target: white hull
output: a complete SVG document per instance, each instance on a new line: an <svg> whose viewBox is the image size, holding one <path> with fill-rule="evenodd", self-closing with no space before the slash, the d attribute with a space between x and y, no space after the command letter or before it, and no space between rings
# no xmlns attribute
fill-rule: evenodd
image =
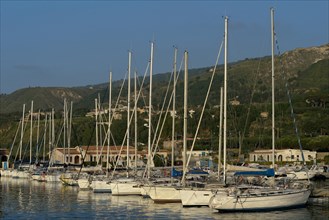
<svg viewBox="0 0 329 220"><path fill-rule="evenodd" d="M157 203L180 203L181 201L180 193L179 190L173 187L169 186L144 186L145 191L148 192L149 195L152 200Z"/></svg>
<svg viewBox="0 0 329 220"><path fill-rule="evenodd" d="M149 191L150 191L152 187L158 186L162 186L162 187L166 186L170 186L171 187L172 185L171 180L172 182L171 178L157 178L155 181L147 182L142 183L140 186L141 195L145 197L149 197ZM177 186L178 184L179 186L179 180L174 180L173 184Z"/></svg>
<svg viewBox="0 0 329 220"><path fill-rule="evenodd" d="M106 182L108 181L102 180L94 180L91 185L94 193L111 193L111 187L110 183Z"/></svg>
<svg viewBox="0 0 329 220"><path fill-rule="evenodd" d="M61 181L63 185L74 186L78 186L78 184L77 180L72 177L72 174L68 173L69 174L62 174L60 177L60 181Z"/></svg>
<svg viewBox="0 0 329 220"><path fill-rule="evenodd" d="M80 190L89 190L91 189L91 185L89 179L80 178L77 180L78 184Z"/></svg>
<svg viewBox="0 0 329 220"><path fill-rule="evenodd" d="M116 182L111 182L110 185L112 193L112 195L116 196L125 195L141 195L141 191L140 190L139 185L137 182L133 181L124 182L118 181L114 181Z"/></svg>
<svg viewBox="0 0 329 220"><path fill-rule="evenodd" d="M49 182L61 182L60 178L61 174L47 174L46 177L46 181Z"/></svg>
<svg viewBox="0 0 329 220"><path fill-rule="evenodd" d="M213 193L211 189L181 189L180 191L179 189L181 201L183 206L185 207L190 206L208 206L210 200L213 195Z"/></svg>
<svg viewBox="0 0 329 220"><path fill-rule="evenodd" d="M28 171L23 171L13 170L12 173L12 178L21 178L25 179L30 178L30 173L26 172Z"/></svg>
<svg viewBox="0 0 329 220"><path fill-rule="evenodd" d="M140 186L140 191L142 196L145 197L149 197L149 193L150 187L149 186L145 186L144 188L144 186Z"/></svg>
<svg viewBox="0 0 329 220"><path fill-rule="evenodd" d="M305 171L298 171L294 172L291 172L287 173L287 177L298 180L306 180L310 179L314 177L316 173L314 172L309 171L307 175L307 172Z"/></svg>
<svg viewBox="0 0 329 220"><path fill-rule="evenodd" d="M41 182L45 182L46 180L46 175L44 174L34 174L31 176L32 180L33 180Z"/></svg>
<svg viewBox="0 0 329 220"><path fill-rule="evenodd" d="M256 168L249 167L243 166L239 166L227 164L226 166L228 167L226 168L228 172L246 171L260 171L260 169Z"/></svg>
<svg viewBox="0 0 329 220"><path fill-rule="evenodd" d="M246 190L250 192L244 192L237 196L237 194L233 195L228 195L227 192L220 192L212 197L209 204L210 208L215 209L221 211L249 211L270 210L274 210L291 208L305 205L307 202L311 191L308 189L301 190L297 189L290 189L292 190L273 191L272 193L269 191L263 191L258 194L256 190Z"/></svg>
<svg viewBox="0 0 329 220"><path fill-rule="evenodd" d="M12 175L12 171L10 170L0 170L1 174L1 177L11 177Z"/></svg>

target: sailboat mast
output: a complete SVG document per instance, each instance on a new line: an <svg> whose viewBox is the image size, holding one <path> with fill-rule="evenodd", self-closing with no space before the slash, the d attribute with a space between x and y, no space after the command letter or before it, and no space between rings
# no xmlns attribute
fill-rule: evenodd
<svg viewBox="0 0 329 220"><path fill-rule="evenodd" d="M54 147L55 143L55 111L53 107L52 112L52 130L51 128L52 132L51 146L51 150L50 152L54 149L55 145ZM50 161L50 158L49 159Z"/></svg>
<svg viewBox="0 0 329 220"><path fill-rule="evenodd" d="M21 162L22 160L22 142L24 133L24 129L25 113L25 104L23 104L23 107L22 120L21 136L20 140L19 149L20 150L19 153L19 158Z"/></svg>
<svg viewBox="0 0 329 220"><path fill-rule="evenodd" d="M274 159L275 151L275 105L275 98L274 85L275 81L274 64L274 10L275 9L271 8L271 40L272 58L272 167L274 168L275 163Z"/></svg>
<svg viewBox="0 0 329 220"><path fill-rule="evenodd" d="M48 139L49 137L48 144L48 154L49 152L48 157L49 165L51 161L50 160L51 147L52 143L52 112L50 112L49 115L49 127L48 125L49 130Z"/></svg>
<svg viewBox="0 0 329 220"><path fill-rule="evenodd" d="M72 117L73 111L72 113L73 109L73 103L71 100L70 105L70 114L68 126L68 164L70 164L71 160L70 150L71 146L71 142L72 126Z"/></svg>
<svg viewBox="0 0 329 220"><path fill-rule="evenodd" d="M48 156L49 154L48 159L50 165L50 153L52 149L53 131L53 124L52 117L53 113L52 115L52 109L51 112L49 114L49 130L48 139L49 137L48 144L48 154L49 152Z"/></svg>
<svg viewBox="0 0 329 220"><path fill-rule="evenodd" d="M111 111L112 95L112 72L110 72L109 81L110 82L109 85L109 107L108 112L109 110L108 115L108 129L107 136L108 134L107 140L108 138L107 155L107 164L106 169L107 167L106 173L107 171L107 177L109 174L109 156L110 140L111 134L110 136L111 119Z"/></svg>
<svg viewBox="0 0 329 220"><path fill-rule="evenodd" d="M220 177L220 172L222 168L221 160L222 154L221 156L222 148L222 136L223 114L223 87L221 87L220 90L220 114L219 131L219 144L218 161L218 180Z"/></svg>
<svg viewBox="0 0 329 220"><path fill-rule="evenodd" d="M186 50L184 53L184 64L185 62L184 69L184 116L183 135L183 173L186 173L187 169L186 167L187 163L186 159L187 157L186 153L187 149L187 112L188 94L188 53ZM185 185L185 177L182 181L183 185Z"/></svg>
<svg viewBox="0 0 329 220"><path fill-rule="evenodd" d="M147 175L148 179L150 178L150 174L151 158L151 127L152 103L152 84L153 66L153 56L154 44L155 43L151 42L151 49L150 66L150 74L149 78L150 82L149 95L149 106L148 131L148 159Z"/></svg>
<svg viewBox="0 0 329 220"><path fill-rule="evenodd" d="M63 160L65 164L67 162L67 158L66 143L66 123L67 123L66 119L67 113L66 115L67 107L67 102L65 98L64 100L64 113L63 118L64 116L63 127L63 131L64 129L63 136L63 145L64 153L63 155L64 159Z"/></svg>
<svg viewBox="0 0 329 220"><path fill-rule="evenodd" d="M98 116L99 122L98 124L99 128L99 144L101 147L101 151L100 149L98 158L97 162L97 166L101 161L103 146L103 141L102 132L103 134L102 130L103 120L101 112L102 112L101 104L101 100L100 93L98 93L98 108L99 118Z"/></svg>
<svg viewBox="0 0 329 220"><path fill-rule="evenodd" d="M39 130L40 126L40 108L38 112L37 125L37 132L36 147L36 162L38 161L39 153L39 132L40 128Z"/></svg>
<svg viewBox="0 0 329 220"><path fill-rule="evenodd" d="M43 162L45 162L45 153L47 137L47 119L48 115L46 112L45 116L44 127L44 133L43 140L44 138L43 142L44 140L43 145Z"/></svg>
<svg viewBox="0 0 329 220"><path fill-rule="evenodd" d="M128 172L129 166L129 154L130 130L130 123L129 125L130 119L130 89L131 85L130 83L131 65L131 51L129 51L128 56L128 88L127 105L127 166L126 164L127 172L127 177L129 176Z"/></svg>
<svg viewBox="0 0 329 220"><path fill-rule="evenodd" d="M30 124L30 164L32 164L32 141L33 125L33 101L32 99L31 103L30 118L31 116L30 121L31 119Z"/></svg>
<svg viewBox="0 0 329 220"><path fill-rule="evenodd" d="M223 125L223 160L224 158L223 167L223 181L225 186L226 184L226 159L227 131L227 44L228 38L227 40L228 34L228 18L226 15L225 19L225 23L224 40L225 47L224 54L224 101L223 108L224 106Z"/></svg>
<svg viewBox="0 0 329 220"><path fill-rule="evenodd" d="M134 99L135 105L134 110L135 128L135 135L134 133L135 139L135 145L134 143L135 147L135 173L137 176L137 147L138 143L137 134L137 118L138 120L137 115L137 73L135 70L134 75Z"/></svg>
<svg viewBox="0 0 329 220"><path fill-rule="evenodd" d="M96 164L98 165L99 154L98 150L99 146L98 148L99 144L98 139L98 101L97 99L93 100L95 101L95 128L96 144Z"/></svg>
<svg viewBox="0 0 329 220"><path fill-rule="evenodd" d="M177 49L175 46L174 51L174 81L173 90L173 94L172 115L172 144L171 161L171 171L173 174L174 164L174 159L175 149L174 151L175 145L175 112L176 112L175 108L176 90L176 80L177 62ZM171 184L173 184L173 175L171 175Z"/></svg>

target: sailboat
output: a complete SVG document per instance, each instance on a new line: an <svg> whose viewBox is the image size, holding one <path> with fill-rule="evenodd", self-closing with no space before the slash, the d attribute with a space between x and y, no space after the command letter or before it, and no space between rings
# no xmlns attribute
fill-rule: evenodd
<svg viewBox="0 0 329 220"><path fill-rule="evenodd" d="M306 204L311 192L311 191L304 183L296 184L289 186L255 186L257 185L249 186L235 186L226 188L226 190L217 192L210 200L209 205L210 208L220 211L248 211L271 210L284 209L302 206ZM271 7L271 12L272 50L272 159L273 163L272 166L274 167L274 91L274 9ZM242 171L238 175L244 175ZM257 174L261 176L265 174ZM226 135L225 131L223 135ZM274 175L274 169L273 171L273 177Z"/></svg>
<svg viewBox="0 0 329 220"><path fill-rule="evenodd" d="M223 185L219 183L220 177L220 172L218 172L218 181L216 181L212 183L207 182L201 187L187 187L183 188L180 190L180 194L181 200L183 207L202 206L208 206L209 202L215 191L217 191L221 189ZM221 88L220 113L221 118L220 123L220 127L222 124L222 110L223 104L222 99L223 87L221 87ZM221 146L219 143L219 151L221 151ZM219 164L221 156L219 156L218 158ZM221 132L219 132L219 133L221 137ZM221 143L221 141L218 142Z"/></svg>
<svg viewBox="0 0 329 220"><path fill-rule="evenodd" d="M20 143L20 163L17 169L13 170L12 174L12 178L30 178L31 174L30 172L32 161L32 140L33 122L33 101L31 101L30 120L30 155L29 164L22 164L23 160L21 153L22 153L22 144L24 129L24 123L22 122L21 138ZM23 121L25 120L24 116L25 108L25 103L23 106Z"/></svg>
<svg viewBox="0 0 329 220"><path fill-rule="evenodd" d="M142 182L140 186L141 192L141 194L145 197L150 197L148 192L156 186L170 186L179 185L180 180L179 179L175 179L173 173L175 172L174 167L174 157L175 135L175 111L176 113L175 106L176 86L177 80L176 73L177 53L177 49L175 46L174 51L174 65L172 75L174 79L173 91L169 101L169 105L172 101L172 141L171 162L171 166L172 174L170 178L166 177L162 177L154 179L150 179L149 175L147 179L148 180ZM156 140L157 133L161 120L162 116L160 113L160 115L156 129L154 135L153 142L151 145L150 141L150 149L152 149L152 146L155 148L149 152L153 151L153 157L155 156L157 147L158 146L158 142L155 145L153 145ZM166 95L165 95L161 112L162 113L165 105L168 92L169 91L172 77L171 77L168 84ZM159 141L161 134L164 123L162 126L158 135L158 140ZM165 121L168 112L169 106L168 107L166 113L164 117L163 122ZM151 141L151 137L150 135L150 139ZM149 125L151 124L150 122Z"/></svg>
<svg viewBox="0 0 329 220"><path fill-rule="evenodd" d="M25 117L24 119L25 103L23 106L23 115L18 125L13 142L11 146L11 148L9 154L7 158L7 161L2 162L2 169L0 171L1 177L12 177L13 168L12 170L11 166L10 161L12 155L13 149L15 145L16 141L16 138L19 132L21 125L22 127L22 133L24 130L23 131L24 121ZM19 151L20 149L20 145L18 150ZM22 140L22 137L21 138Z"/></svg>
<svg viewBox="0 0 329 220"><path fill-rule="evenodd" d="M129 178L129 166L131 163L129 157L129 149L130 143L129 145L130 137L130 86L131 88L130 83L131 61L131 51L129 51L128 62L128 96L127 101L128 105L127 112L127 134L126 132L127 138L127 161L126 165L127 173L127 177L125 178L120 178L110 182L111 192L112 190L112 195L118 196L123 195L141 195L141 192L139 187L139 183L133 178ZM153 42L151 45L151 55L153 52ZM135 106L137 105L135 102ZM137 166L137 164L134 165ZM151 84L150 87L151 89Z"/></svg>
<svg viewBox="0 0 329 220"><path fill-rule="evenodd" d="M54 148L55 144L55 111L53 108L49 114L49 139L48 137L49 143L49 164L45 178L46 180L46 182L61 182L60 178L62 174L64 172L64 168L63 166L57 167L59 166L53 166L55 162L55 160L52 154L51 153Z"/></svg>
<svg viewBox="0 0 329 220"><path fill-rule="evenodd" d="M82 172L84 169L84 171L89 170L87 171L92 172L95 174L95 172L100 171L101 171L101 167L98 164L100 160L100 154L101 156L103 152L103 148L102 146L101 151L99 154L99 144L98 137L99 139L98 128L99 124L100 126L99 119L101 117L98 117L100 108L100 97L97 99L95 99L95 126L96 146L97 162L95 167L82 167L78 175L79 178L78 178L77 182L80 190L90 190L91 188L91 184L94 176L89 173Z"/></svg>
<svg viewBox="0 0 329 220"><path fill-rule="evenodd" d="M171 184L170 185L164 184L166 185L151 184L147 186L143 186L144 189L152 200L157 203L180 203L181 201L180 192L180 186L175 186ZM188 75L188 64L187 66L188 58L188 53L186 50L184 53L185 66L184 69L185 69L184 76L184 128L183 132L184 136L183 141L183 170L186 165L186 150L187 144L186 140L187 134L187 97ZM172 167L172 171L173 173L173 169Z"/></svg>
<svg viewBox="0 0 329 220"><path fill-rule="evenodd" d="M91 186L94 192L98 192L107 193L112 192L112 187L116 187L116 191L112 194L117 195L131 195L128 191L133 191L132 195L133 195L139 194L135 186L137 186L140 184L132 180L135 180L130 178L114 179L113 181L113 175L109 178L109 171L110 165L107 159L108 166L107 164L107 177L101 179L97 178L93 180ZM137 174L137 116L137 103L141 93L141 89L137 97L137 74L135 70L135 106L134 110L135 122L135 174ZM112 119L111 114L112 111L110 107L109 112L109 125L107 133L108 148L110 144L110 128ZM109 105L111 108L112 92L111 94L112 88L112 73L110 73L109 97ZM132 118L128 117L126 118L131 118L126 122L128 127ZM147 71L145 71L144 78L141 87L142 87ZM124 80L121 87L120 92L123 87L125 80ZM118 159L114 169L115 170L119 161ZM123 142L125 142L125 138L128 136L126 131L126 135ZM120 97L120 93L117 101L117 105ZM130 67L128 67L129 71L130 74ZM129 52L129 58L131 55ZM129 156L129 152L126 154ZM109 155L109 148L108 153ZM128 62L131 63L131 61ZM129 185L132 184L134 185Z"/></svg>
<svg viewBox="0 0 329 220"><path fill-rule="evenodd" d="M181 200L183 207L198 206L208 206L209 202L212 197L214 192L222 189L223 185L219 183L219 171L218 173L218 181L211 183L205 183L202 188L198 187L185 187L180 190L180 194ZM226 79L226 74L227 70L226 66L227 50L227 17L225 17L225 33L224 37L225 43L225 55L224 60L225 58L224 64L225 62L224 82ZM221 49L220 47L216 63L214 68L212 77L205 100L203 110L200 117L199 124L200 124L204 110L208 97L212 82L216 69L217 64ZM221 139L222 116L223 102L223 89L221 86L220 103L220 124L219 126L220 130L219 134ZM220 139L219 144L219 152L221 152L221 141ZM218 158L219 164L221 159L219 154L219 160ZM198 132L197 128L195 139L195 140ZM193 149L194 142L192 146ZM187 172L184 170L185 174ZM182 177L185 178L185 175ZM223 118L226 119L226 117Z"/></svg>
<svg viewBox="0 0 329 220"><path fill-rule="evenodd" d="M112 100L112 72L110 72L109 81L110 81L109 86L109 101L108 120L107 140L108 145L107 148L107 173L106 178L102 178L98 179L98 178L92 180L90 188L91 187L94 193L111 193L111 187L109 183L108 185L108 178L110 166L109 163L109 149L110 145L111 125L111 114L112 108L111 110Z"/></svg>

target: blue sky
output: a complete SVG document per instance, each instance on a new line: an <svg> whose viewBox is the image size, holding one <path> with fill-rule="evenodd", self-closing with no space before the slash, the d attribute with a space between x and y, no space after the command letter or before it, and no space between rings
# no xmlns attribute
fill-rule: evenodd
<svg viewBox="0 0 329 220"><path fill-rule="evenodd" d="M154 40L155 44L154 65L154 73L170 72L172 68L173 54L173 45L177 45L179 61L182 57L185 49L189 51L189 68L195 68L211 66L215 64L218 49L223 37L224 23L223 16L229 15L229 62L255 57L270 55L270 7L275 7L275 27L281 52L303 47L319 46L328 43L329 39L328 27L328 1L7 1L1 0L1 52L1 63L0 93L10 93L22 88L39 86L44 87L65 87L82 86L107 82L110 69L115 80L122 79L127 69L129 49L133 54L132 69L137 70L140 75L144 73L150 54L150 41Z"/></svg>

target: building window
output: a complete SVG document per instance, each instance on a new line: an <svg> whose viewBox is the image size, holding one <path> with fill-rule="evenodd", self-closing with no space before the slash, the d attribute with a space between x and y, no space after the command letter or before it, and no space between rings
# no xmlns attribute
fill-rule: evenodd
<svg viewBox="0 0 329 220"><path fill-rule="evenodd" d="M279 155L278 157L278 161L282 161L282 155Z"/></svg>
<svg viewBox="0 0 329 220"><path fill-rule="evenodd" d="M291 155L291 160L294 160L294 155Z"/></svg>
<svg viewBox="0 0 329 220"><path fill-rule="evenodd" d="M79 156L75 156L75 157L74 161L75 159L74 164L79 164Z"/></svg>

